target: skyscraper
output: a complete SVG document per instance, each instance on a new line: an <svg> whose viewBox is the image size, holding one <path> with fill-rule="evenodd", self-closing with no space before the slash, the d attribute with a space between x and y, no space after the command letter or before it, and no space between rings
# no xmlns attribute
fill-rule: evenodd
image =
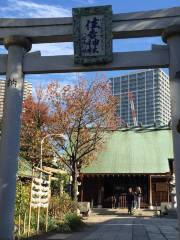
<svg viewBox="0 0 180 240"><path fill-rule="evenodd" d="M0 123L2 120L3 114L4 94L5 96L5 86L6 80L2 79L0 79ZM26 81L25 80L24 85L23 100L25 100L27 96L31 94L32 92L32 83Z"/></svg>
<svg viewBox="0 0 180 240"><path fill-rule="evenodd" d="M117 96L118 101L117 114L120 118L121 123L127 123L131 126L135 125L133 118L137 120L137 123L141 123L144 125L150 125L156 123L162 125L168 123L171 117L170 97L169 76L160 69L149 69L151 70L146 70L130 73L126 75L111 78L112 90L114 96Z"/></svg>

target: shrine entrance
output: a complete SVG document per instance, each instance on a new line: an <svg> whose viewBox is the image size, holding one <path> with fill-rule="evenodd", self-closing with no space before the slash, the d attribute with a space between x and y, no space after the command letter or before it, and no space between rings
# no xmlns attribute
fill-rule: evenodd
<svg viewBox="0 0 180 240"><path fill-rule="evenodd" d="M79 200L82 201L90 202L92 207L114 208L113 203L113 196L117 198L117 208L126 208L126 199L127 189L131 186L134 190L137 186L141 186L143 194L141 200L141 207L146 209L155 206L160 206L161 202L170 202L170 194L168 188L164 191L162 188L157 191L157 186L162 184L167 188L167 182L170 180L168 175L154 176L149 175L151 174L130 174L132 175L124 174L125 175L120 174L110 175L112 174L104 175L106 174L100 175L88 174L83 176L83 184L80 193Z"/></svg>
<svg viewBox="0 0 180 240"><path fill-rule="evenodd" d="M94 176L92 173L92 175L88 175L83 177L83 197L81 192L80 194L80 198L82 201L86 201L90 202L93 207L97 207L100 206L104 208L112 208L116 207L121 208L126 208L126 195L128 187L132 187L134 190L136 186L142 186L143 195L142 200L142 204L140 205L144 208L148 206L149 205L148 190L148 174L147 176L143 175L137 175L131 176L127 174L128 175L103 175L99 174ZM114 195L117 199L117 206L113 206L113 200L112 198Z"/></svg>
<svg viewBox="0 0 180 240"><path fill-rule="evenodd" d="M180 110L180 34L180 8L164 9L162 10L121 14L112 14L111 6L101 6L103 7L82 8L73 10L73 18L31 19L0 19L0 44L4 44L9 53L0 55L0 74L6 74L6 88L2 129L0 153L0 239L12 239L13 229L13 225L16 178L19 148L20 119L23 97L22 93L23 89L24 74L34 74L76 72L99 71L133 69L141 69L165 67L169 67L170 71L170 83L172 110L172 120L174 151L174 156L176 163L177 199L180 207ZM112 39L147 37L162 36L164 41L168 45L153 45L151 51L129 52L112 53ZM74 42L74 56L41 56L40 52L28 53L31 48L31 44L44 43L51 43L53 42ZM178 209L179 224L180 229L180 212Z"/></svg>

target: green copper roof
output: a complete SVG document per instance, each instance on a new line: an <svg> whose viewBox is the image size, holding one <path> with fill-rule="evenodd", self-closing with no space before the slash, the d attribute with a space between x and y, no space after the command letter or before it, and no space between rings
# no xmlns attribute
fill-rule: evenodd
<svg viewBox="0 0 180 240"><path fill-rule="evenodd" d="M97 160L92 162L89 166L82 170L82 173L96 174L98 173L102 174L109 173L111 174L116 173L163 173L169 172L169 168L168 159L173 159L173 152L171 130L164 129L166 130L146 131L117 131L109 133L107 139L106 146L102 152L98 153Z"/></svg>
<svg viewBox="0 0 180 240"><path fill-rule="evenodd" d="M18 171L17 175L21 177L31 177L32 175L32 166L30 162L25 159L21 157L19 157L18 167Z"/></svg>

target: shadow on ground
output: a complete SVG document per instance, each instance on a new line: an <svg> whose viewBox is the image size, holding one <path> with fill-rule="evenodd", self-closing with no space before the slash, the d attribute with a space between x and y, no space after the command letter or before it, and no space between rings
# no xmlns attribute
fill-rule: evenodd
<svg viewBox="0 0 180 240"><path fill-rule="evenodd" d="M84 219L86 226L82 231L78 232L65 234L63 233L50 233L40 236L36 236L27 239L36 240L84 240L109 240L113 239L122 240L152 240L156 239L165 240L173 240L177 239L178 234L177 227L177 220L175 219L154 216L154 211L144 210L137 211L134 215L131 216L127 214L127 210L113 209L94 209L90 217Z"/></svg>

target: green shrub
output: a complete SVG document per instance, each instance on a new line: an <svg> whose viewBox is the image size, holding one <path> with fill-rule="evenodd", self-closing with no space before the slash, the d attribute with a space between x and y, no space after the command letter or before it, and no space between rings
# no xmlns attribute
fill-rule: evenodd
<svg viewBox="0 0 180 240"><path fill-rule="evenodd" d="M64 221L67 225L68 224L71 230L75 231L84 226L85 225L83 221L82 222L82 217L77 215L78 214L72 213L67 213L66 215L65 213Z"/></svg>
<svg viewBox="0 0 180 240"><path fill-rule="evenodd" d="M15 216L17 219L19 215L24 215L25 211L27 213L29 209L29 203L30 193L30 189L31 185L28 183L24 183L20 181L17 181L16 188L16 199L15 212Z"/></svg>
<svg viewBox="0 0 180 240"><path fill-rule="evenodd" d="M57 225L58 227L58 231L61 232L70 232L71 230L70 226L66 223L64 222L58 222Z"/></svg>
<svg viewBox="0 0 180 240"><path fill-rule="evenodd" d="M53 231L57 232L55 231L62 232L69 232L71 230L69 226L65 223L63 222L65 221L60 221L54 218L50 217L48 217L48 231ZM45 216L40 216L40 230L41 232L45 232Z"/></svg>
<svg viewBox="0 0 180 240"><path fill-rule="evenodd" d="M25 224L27 230L28 221L29 207L30 190L31 184L28 182L24 182L20 180L17 180L16 187L16 198L14 222L15 226L15 231L14 233L16 237L20 237L18 236L24 234L24 226Z"/></svg>
<svg viewBox="0 0 180 240"><path fill-rule="evenodd" d="M63 220L65 214L70 213L76 212L77 208L77 203L73 201L72 200L70 196L66 193L65 193L60 196L55 196L51 197L51 199L49 211L50 216L55 218L58 219Z"/></svg>
<svg viewBox="0 0 180 240"><path fill-rule="evenodd" d="M58 231L58 225L57 221L53 218L48 218L48 231Z"/></svg>

